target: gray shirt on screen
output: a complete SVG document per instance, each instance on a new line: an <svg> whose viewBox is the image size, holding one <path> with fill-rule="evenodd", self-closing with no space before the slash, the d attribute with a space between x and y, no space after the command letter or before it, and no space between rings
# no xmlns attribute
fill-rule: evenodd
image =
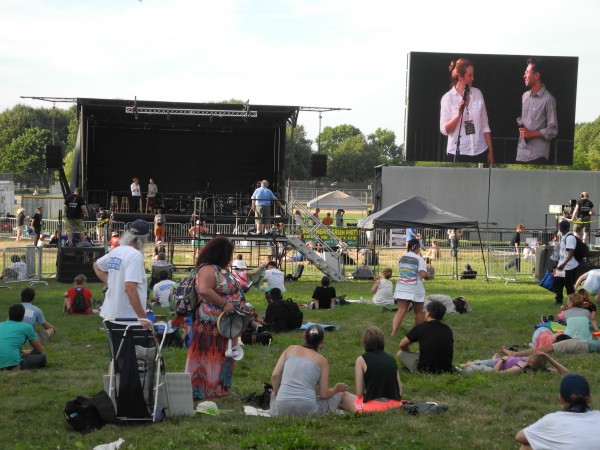
<svg viewBox="0 0 600 450"><path fill-rule="evenodd" d="M556 108L556 101L544 85L536 94L532 94L530 90L524 93L522 97L522 114L521 118L525 127L530 130L539 131L543 137L530 139L525 140L521 135L519 139L516 160L519 162L528 162L542 157L548 159L550 150L550 142L557 136L558 130L558 126Z"/></svg>

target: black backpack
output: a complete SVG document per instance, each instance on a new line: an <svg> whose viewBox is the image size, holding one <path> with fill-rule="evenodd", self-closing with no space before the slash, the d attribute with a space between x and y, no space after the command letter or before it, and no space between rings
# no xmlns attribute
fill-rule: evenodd
<svg viewBox="0 0 600 450"><path fill-rule="evenodd" d="M589 255L589 249L588 245L583 242L579 237L571 233L574 236L576 240L576 244L573 255L576 261L580 263L584 259Z"/></svg>
<svg viewBox="0 0 600 450"><path fill-rule="evenodd" d="M299 306L290 298L286 299L288 300L283 301L288 311L288 319L287 321L288 329L292 330L297 329L301 327L303 322L303 314L300 310Z"/></svg>
<svg viewBox="0 0 600 450"><path fill-rule="evenodd" d="M90 432L94 429L100 429L103 425L116 422L116 416L113 404L106 391L102 391L90 398L79 396L65 404L64 415L69 424L77 431L84 433Z"/></svg>
<svg viewBox="0 0 600 450"><path fill-rule="evenodd" d="M74 298L72 302L71 307L72 311L77 312L83 312L88 310L88 307L87 302L83 293L83 288L76 288L76 290Z"/></svg>

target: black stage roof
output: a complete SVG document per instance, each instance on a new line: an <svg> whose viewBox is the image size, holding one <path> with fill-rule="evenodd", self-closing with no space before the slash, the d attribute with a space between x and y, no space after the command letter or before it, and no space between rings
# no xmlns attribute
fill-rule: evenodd
<svg viewBox="0 0 600 450"><path fill-rule="evenodd" d="M90 202L104 204L104 199L93 199L95 195L105 196L128 191L133 177L139 178L142 191L146 190L149 178L155 179L161 193L196 193L247 196L258 180L265 179L270 181L274 190L278 192L284 178L286 123L295 123L299 110L298 106L283 106L213 103L193 103L138 100L118 100L79 98L76 103L80 123L79 146L72 182L82 187Z"/></svg>

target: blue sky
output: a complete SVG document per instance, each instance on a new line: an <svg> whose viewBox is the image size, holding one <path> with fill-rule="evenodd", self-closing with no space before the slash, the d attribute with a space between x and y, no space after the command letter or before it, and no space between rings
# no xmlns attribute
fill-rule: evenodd
<svg viewBox="0 0 600 450"><path fill-rule="evenodd" d="M596 83L600 70L600 2L584 1L569 3L556 0L535 3L514 1L454 3L436 0L418 2L335 0L219 0L213 2L194 0L3 0L0 18L0 109L23 103L39 106L52 105L19 98L25 96L87 97L202 102L239 98L257 104L344 107L352 111L323 113L322 127L350 123L368 135L378 127L390 129L403 141L404 103L407 52L415 51L576 56L580 57L576 119L579 123L595 120L600 114L600 95ZM303 112L298 119L313 140L319 131L318 113Z"/></svg>

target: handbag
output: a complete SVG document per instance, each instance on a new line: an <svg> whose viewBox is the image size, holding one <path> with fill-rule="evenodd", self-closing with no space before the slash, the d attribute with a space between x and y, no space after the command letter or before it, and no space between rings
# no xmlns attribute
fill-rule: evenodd
<svg viewBox="0 0 600 450"><path fill-rule="evenodd" d="M552 292L553 292L554 278L553 272L549 270L548 269L542 278L539 283L539 287L540 286Z"/></svg>

